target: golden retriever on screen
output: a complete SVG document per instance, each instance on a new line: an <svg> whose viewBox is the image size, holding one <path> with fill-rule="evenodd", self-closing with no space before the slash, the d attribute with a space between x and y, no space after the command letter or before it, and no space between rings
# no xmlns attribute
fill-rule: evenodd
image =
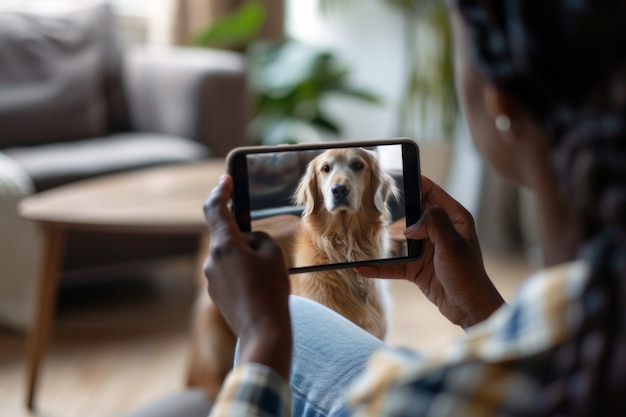
<svg viewBox="0 0 626 417"><path fill-rule="evenodd" d="M389 240L386 227L391 219L387 200L399 194L392 177L383 172L374 153L360 148L330 149L314 158L308 165L295 193L294 202L304 207L301 219L292 215L295 234L289 233L290 242L280 242L291 256L287 263L293 266L303 266L342 262L370 260L388 257ZM290 275L292 293L309 298L329 307L377 337L383 339L388 327L387 301L388 297L384 281L361 278L351 269L312 272ZM193 323L191 349L187 372L187 385L202 388L209 398L215 398L225 377L232 368L236 340L204 288L201 294Z"/></svg>
<svg viewBox="0 0 626 417"><path fill-rule="evenodd" d="M398 192L393 179L381 169L376 157L372 152L359 148L344 148L325 151L310 162L295 192L295 203L304 206L300 227L294 244L293 259L294 266L306 266L333 263L371 260L389 257L389 239L387 229L390 218L388 203L390 197L397 198ZM295 274L291 276L292 292L316 301L329 307L380 339L384 338L388 326L387 311L388 297L385 281L362 278L351 269L342 269Z"/></svg>

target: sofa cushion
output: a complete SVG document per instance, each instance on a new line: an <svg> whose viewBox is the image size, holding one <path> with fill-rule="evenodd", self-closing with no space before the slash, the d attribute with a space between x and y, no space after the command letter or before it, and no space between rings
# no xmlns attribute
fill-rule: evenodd
<svg viewBox="0 0 626 417"><path fill-rule="evenodd" d="M104 76L108 60L114 53L115 46L111 33L112 17L108 5L96 3L55 14L6 12L0 12L0 115L0 149L12 146L22 146L103 136L107 133L107 114L104 90Z"/></svg>
<svg viewBox="0 0 626 417"><path fill-rule="evenodd" d="M31 177L37 191L41 191L75 181L106 174L138 168L170 163L190 162L210 156L206 146L190 140L164 134L150 133L125 133L105 137L73 142L58 143L27 147L12 148L4 150L4 154L16 161Z"/></svg>

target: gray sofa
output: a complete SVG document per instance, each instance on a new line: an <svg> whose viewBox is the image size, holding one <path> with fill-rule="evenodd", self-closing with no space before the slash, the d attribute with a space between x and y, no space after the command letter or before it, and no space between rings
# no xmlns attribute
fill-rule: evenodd
<svg viewBox="0 0 626 417"><path fill-rule="evenodd" d="M209 157L224 157L231 148L247 144L246 131L250 111L243 56L233 52L187 48L161 49L138 48L124 49L117 40L115 19L107 3L84 3L57 14L0 12L0 153L5 163L0 172L0 247L11 249L0 254L0 293L10 299L12 287L17 293L32 292L32 283L25 283L29 278L20 274L32 271L37 242L14 245L12 241L33 235L30 229L21 233L16 227L15 204L23 196L87 178L156 165L186 163ZM133 235L73 232L69 236L63 271L70 272L100 266L191 254L197 250L197 236ZM23 312L7 321L22 328L28 323L28 307L23 307ZM33 247L32 257L16 256L16 247ZM26 261L32 265L15 265ZM0 322L5 321L0 310Z"/></svg>

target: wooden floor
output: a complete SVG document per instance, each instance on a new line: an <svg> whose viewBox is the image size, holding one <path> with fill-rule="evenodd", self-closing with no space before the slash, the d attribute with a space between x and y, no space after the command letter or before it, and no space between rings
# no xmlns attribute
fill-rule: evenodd
<svg viewBox="0 0 626 417"><path fill-rule="evenodd" d="M44 363L40 381L37 412L31 413L24 408L25 389L25 338L0 328L0 417L40 416L45 417L114 417L182 388L189 329L188 325L195 294L195 284L190 274L180 272L147 280L132 278L63 289L54 336ZM428 351L436 348L462 333L439 315L412 284L405 282L392 282L391 289L394 302L393 325L389 338L390 344L408 346ZM486 258L486 268L508 301L524 277L533 270L519 257L491 253Z"/></svg>

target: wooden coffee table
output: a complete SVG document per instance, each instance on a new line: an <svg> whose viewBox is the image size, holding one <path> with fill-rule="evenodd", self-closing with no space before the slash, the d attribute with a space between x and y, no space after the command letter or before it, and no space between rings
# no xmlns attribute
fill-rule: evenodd
<svg viewBox="0 0 626 417"><path fill-rule="evenodd" d="M203 203L226 169L224 160L217 159L197 163L157 167L106 176L74 183L27 197L19 205L20 216L40 223L43 230L43 256L38 284L38 290L34 322L28 339L27 376L27 405L30 410L34 408L36 391L40 366L49 340L53 322L66 236L69 229L86 229L91 231L187 234L196 233L203 243L199 255L200 260L206 256L208 233L203 213ZM265 230L282 243L294 234L298 222L296 216L278 216L261 220L255 228Z"/></svg>

